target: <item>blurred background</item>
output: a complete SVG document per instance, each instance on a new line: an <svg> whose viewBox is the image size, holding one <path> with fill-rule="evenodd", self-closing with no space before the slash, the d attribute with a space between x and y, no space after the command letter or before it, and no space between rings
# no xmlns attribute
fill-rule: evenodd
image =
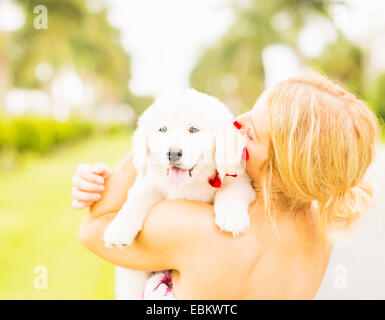
<svg viewBox="0 0 385 320"><path fill-rule="evenodd" d="M367 102L380 118L385 118L385 2L381 0L265 0L162 0L0 0L0 299L113 299L113 266L92 255L80 246L76 233L84 214L71 210L71 178L80 162L104 162L113 166L130 150L130 135L134 129L137 117L158 96L169 91L189 86L218 97L236 114L249 110L261 92L276 82L296 74L305 66L310 66L338 80Z"/></svg>

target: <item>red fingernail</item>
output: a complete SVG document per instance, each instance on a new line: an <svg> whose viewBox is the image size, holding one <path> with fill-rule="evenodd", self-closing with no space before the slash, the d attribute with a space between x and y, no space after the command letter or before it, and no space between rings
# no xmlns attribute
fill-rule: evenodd
<svg viewBox="0 0 385 320"><path fill-rule="evenodd" d="M213 187L216 188L220 188L221 186L221 181L218 175L218 171L217 170L216 174L208 179L208 183Z"/></svg>
<svg viewBox="0 0 385 320"><path fill-rule="evenodd" d="M249 156L247 148L246 147L243 149L242 158L243 160L247 161L249 158Z"/></svg>
<svg viewBox="0 0 385 320"><path fill-rule="evenodd" d="M234 121L233 124L238 130L241 129L242 125L237 121Z"/></svg>

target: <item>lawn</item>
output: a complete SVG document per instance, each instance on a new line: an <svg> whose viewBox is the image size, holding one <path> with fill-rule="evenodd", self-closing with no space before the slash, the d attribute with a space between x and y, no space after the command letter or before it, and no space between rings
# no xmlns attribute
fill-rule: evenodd
<svg viewBox="0 0 385 320"><path fill-rule="evenodd" d="M23 167L16 171L0 174L0 299L113 299L113 266L103 261L84 249L78 241L77 232L85 211L76 211L71 208L70 192L72 185L71 179L77 165L82 162L94 162L101 161L113 166L130 150L130 135L125 132L114 136L94 138L76 145L65 147L45 157L27 160ZM47 270L47 289L41 288L39 280L44 274Z"/></svg>

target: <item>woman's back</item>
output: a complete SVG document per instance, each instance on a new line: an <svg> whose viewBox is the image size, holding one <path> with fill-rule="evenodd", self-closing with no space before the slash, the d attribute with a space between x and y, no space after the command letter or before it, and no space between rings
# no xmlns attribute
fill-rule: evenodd
<svg viewBox="0 0 385 320"><path fill-rule="evenodd" d="M314 240L314 227L302 216L295 219L276 219L275 226L269 221L265 223L263 208L257 206L254 211L250 208L251 228L243 234L237 240L224 238L215 230L207 232L204 236L206 244L197 255L199 259L192 258L184 269L180 272L173 271L173 279L174 293L178 299L310 299L314 297L323 278L329 259L331 250L327 246L311 244Z"/></svg>

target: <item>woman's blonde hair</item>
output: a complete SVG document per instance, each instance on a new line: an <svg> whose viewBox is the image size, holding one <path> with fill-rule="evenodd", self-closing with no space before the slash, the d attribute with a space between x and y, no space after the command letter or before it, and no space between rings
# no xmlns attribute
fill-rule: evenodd
<svg viewBox="0 0 385 320"><path fill-rule="evenodd" d="M318 208L315 214L316 226L323 240L330 230L345 230L371 202L371 189L363 180L364 175L374 156L375 143L378 132L378 122L375 115L366 104L340 86L313 71L307 71L299 76L277 84L266 96L269 117L270 137L269 155L262 172L262 188L265 207L269 216L272 205L278 203L295 211L310 207L315 200Z"/></svg>

